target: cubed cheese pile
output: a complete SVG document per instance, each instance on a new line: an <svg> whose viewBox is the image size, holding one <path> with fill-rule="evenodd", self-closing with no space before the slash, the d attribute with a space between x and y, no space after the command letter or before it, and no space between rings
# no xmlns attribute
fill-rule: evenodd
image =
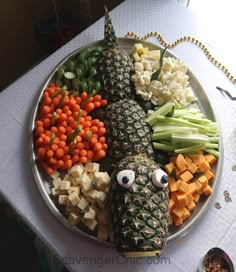
<svg viewBox="0 0 236 272"><path fill-rule="evenodd" d="M178 226L182 224L189 217L196 206L199 200L201 195L209 196L212 192L210 181L211 182L215 175L212 171L211 166L217 161L216 157L210 154L205 154L201 153L194 156L185 156L185 157L181 154L175 157L171 157L171 162L165 166L166 172L170 175L168 184L170 197L169 201L170 223L172 225ZM175 173L175 177L173 176L173 172Z"/></svg>
<svg viewBox="0 0 236 272"><path fill-rule="evenodd" d="M196 98L189 84L189 77L187 74L188 69L186 65L181 61L177 59L169 57L163 59L163 64L160 75L158 80L151 80L152 75L160 66L159 59L160 61L160 50L150 50L146 47L144 48L142 44L135 44L133 48L134 70L136 72L132 75L131 79L135 85L136 93L142 97L146 101L151 100L152 103L160 106L164 104L169 101L175 102L176 107L187 106L192 102L196 100Z"/></svg>
<svg viewBox="0 0 236 272"><path fill-rule="evenodd" d="M110 178L107 172L99 172L99 164L90 162L85 164L77 164L68 170L67 174L63 177L59 172L55 171L51 176L53 186L51 190L53 196L58 198L58 203L65 206L65 213L68 219L68 222L72 225L77 225L81 223L85 224L90 230L97 232L97 239L104 240L112 239L112 235L109 229L106 209L105 206L105 202L107 197L109 182L110 184Z"/></svg>

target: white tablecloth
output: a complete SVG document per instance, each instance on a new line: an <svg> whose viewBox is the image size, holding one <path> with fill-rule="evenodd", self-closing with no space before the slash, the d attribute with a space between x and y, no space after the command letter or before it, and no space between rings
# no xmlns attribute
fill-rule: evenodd
<svg viewBox="0 0 236 272"><path fill-rule="evenodd" d="M40 195L35 183L30 165L27 144L30 136L28 125L32 105L48 75L59 61L75 49L89 43L103 38L103 17L71 41L20 78L0 94L0 116L1 120L0 145L0 192L10 203L33 229L61 259L71 271L150 271L184 272L195 271L200 258L204 254L212 247L219 246L226 250L236 263L236 187L235 183L236 173L232 171L232 165L236 163L236 110L234 103L217 91L215 86L220 86L227 89L236 94L236 88L225 76L222 72L209 62L201 50L197 47L189 43L184 43L173 50L176 55L187 63L201 83L208 95L216 114L222 130L223 143L225 152L222 179L215 200L221 204L222 208L218 210L212 205L198 226L187 235L179 240L167 246L163 254L164 258L158 260L149 258L136 261L126 261L116 254L114 250L106 248L80 238L65 228L51 213ZM159 31L169 43L184 35L194 36L208 44L210 50L223 61L227 61L228 67L233 67L231 60L236 60L236 53L229 49L234 47L233 33L226 31L232 28L230 24L233 19L233 13L230 5L225 1L225 11L215 9L217 0L211 10L197 14L171 0L144 0L127 0L112 11L111 14L117 35L122 37L129 31L135 31L141 36L151 31ZM233 201L229 203L224 202L223 190L227 190L231 195ZM226 18L218 17L223 14L227 14ZM156 39L151 39L152 42L157 43ZM221 51L223 43L225 51Z"/></svg>

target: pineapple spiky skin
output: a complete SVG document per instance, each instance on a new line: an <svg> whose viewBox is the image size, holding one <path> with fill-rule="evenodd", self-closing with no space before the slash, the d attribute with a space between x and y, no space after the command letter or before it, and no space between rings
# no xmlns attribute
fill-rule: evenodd
<svg viewBox="0 0 236 272"><path fill-rule="evenodd" d="M101 54L100 58L98 62L98 70L101 76L103 85L103 94L106 99L110 102L115 102L120 100L124 98L132 98L132 89L130 83L130 77L132 66L132 62L130 58L127 53L116 48L105 48Z"/></svg>
<svg viewBox="0 0 236 272"><path fill-rule="evenodd" d="M161 188L153 184L153 174L159 167L154 161L154 153L151 141L151 133L150 128L145 121L145 112L139 105L132 94L130 75L132 64L130 57L124 52L119 49L118 43L107 9L105 16L105 35L103 51L98 62L98 70L102 80L105 97L109 102L106 108L105 119L105 123L107 130L107 140L109 151L114 167L111 177L111 183L107 205L110 212L110 219L113 227L116 249L126 256L135 257L152 256L159 255L165 246L168 234L169 215L168 204L169 200L167 187ZM130 172L134 178L132 185L128 187L121 183L117 176L122 170ZM128 176L124 176L124 182L129 180Z"/></svg>
<svg viewBox="0 0 236 272"><path fill-rule="evenodd" d="M132 89L130 83L131 70L133 66L132 61L128 54L124 51L119 49L118 41L114 31L113 26L108 12L106 8L105 19L105 27L104 34L105 36L104 41L103 50L98 61L98 70L102 80L103 90L103 94L106 99L110 102L115 102L120 100L124 98L132 98Z"/></svg>
<svg viewBox="0 0 236 272"><path fill-rule="evenodd" d="M148 125L145 120L145 113L136 101L127 99L127 98L111 104L106 108L105 123L107 130L107 141L109 148L109 155L116 161L117 161L127 156L142 154L146 154L148 157L153 158L154 154L151 142L151 131Z"/></svg>
<svg viewBox="0 0 236 272"><path fill-rule="evenodd" d="M152 173L160 167L152 160L144 156L135 155L137 156L128 156L118 162L112 175L112 180L109 198L109 208L113 227L115 242L117 250L125 255L140 256L152 256L159 255L165 246L168 232L168 220L169 216L168 203L168 192L167 188L159 188L153 185L152 180ZM135 180L131 187L127 189L119 185L117 181L117 174L121 171L126 169L133 170L135 173Z"/></svg>

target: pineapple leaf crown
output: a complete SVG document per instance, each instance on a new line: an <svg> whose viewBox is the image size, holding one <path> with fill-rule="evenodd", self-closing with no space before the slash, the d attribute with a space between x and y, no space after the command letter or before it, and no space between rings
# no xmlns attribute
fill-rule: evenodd
<svg viewBox="0 0 236 272"><path fill-rule="evenodd" d="M110 17L109 12L106 6L105 7L105 20L104 37L104 47L109 48L117 48L118 46L118 41L113 27L111 18Z"/></svg>

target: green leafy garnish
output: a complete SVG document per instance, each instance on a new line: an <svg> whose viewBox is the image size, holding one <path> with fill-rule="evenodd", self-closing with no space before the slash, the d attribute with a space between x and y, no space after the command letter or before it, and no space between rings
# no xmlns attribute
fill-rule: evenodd
<svg viewBox="0 0 236 272"><path fill-rule="evenodd" d="M154 80L158 80L160 75L163 64L164 55L166 50L167 50L167 48L166 46L162 52L161 51L160 61L160 65L159 69L152 74L151 81Z"/></svg>

